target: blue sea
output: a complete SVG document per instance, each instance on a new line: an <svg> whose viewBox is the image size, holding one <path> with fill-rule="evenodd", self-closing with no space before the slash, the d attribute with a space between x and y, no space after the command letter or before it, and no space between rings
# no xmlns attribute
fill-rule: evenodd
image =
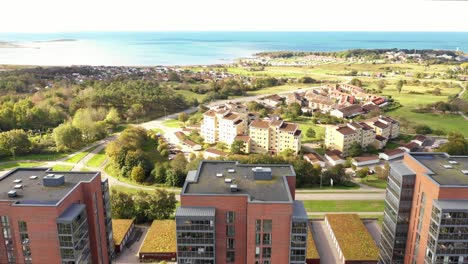
<svg viewBox="0 0 468 264"><path fill-rule="evenodd" d="M365 49L388 48L423 49L442 49L468 51L468 32L103 32L78 32L76 33L0 33L0 64L43 65L109 65L144 66L167 65L194 65L228 63L239 57L248 57L258 52L287 50L302 51L335 51L360 48Z"/></svg>

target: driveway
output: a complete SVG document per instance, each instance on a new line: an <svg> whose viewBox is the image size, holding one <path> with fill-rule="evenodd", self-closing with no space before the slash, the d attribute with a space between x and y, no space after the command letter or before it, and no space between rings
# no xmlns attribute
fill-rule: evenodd
<svg viewBox="0 0 468 264"><path fill-rule="evenodd" d="M139 239L132 244L129 248L125 247L123 249L121 253L116 258L114 263L128 264L133 263L139 263L139 257L138 253L141 246L144 240L149 229L149 226L135 226L135 230L133 232L135 233L139 228L143 233Z"/></svg>

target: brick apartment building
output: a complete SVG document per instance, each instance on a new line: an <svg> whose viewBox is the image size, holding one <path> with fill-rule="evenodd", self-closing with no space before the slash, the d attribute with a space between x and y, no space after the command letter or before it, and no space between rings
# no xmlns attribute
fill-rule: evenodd
<svg viewBox="0 0 468 264"><path fill-rule="evenodd" d="M386 195L386 205L382 230L382 237L380 247L380 264L415 263L468 263L468 156L453 156L443 153L406 153L402 162L392 162Z"/></svg>
<svg viewBox="0 0 468 264"><path fill-rule="evenodd" d="M55 172L45 168L24 169L20 168L8 173L0 178L0 227L2 231L0 238L0 263L26 263L96 263L109 264L113 256L112 227L110 211L109 190L107 180L101 181L100 172Z"/></svg>
<svg viewBox="0 0 468 264"><path fill-rule="evenodd" d="M307 243L307 214L302 203L295 200L295 173L291 165L249 165L239 164L234 161L202 161L197 171L189 171L184 186L181 192L181 206L176 210L177 252L178 263L222 264L226 263L249 264L266 264L305 263Z"/></svg>

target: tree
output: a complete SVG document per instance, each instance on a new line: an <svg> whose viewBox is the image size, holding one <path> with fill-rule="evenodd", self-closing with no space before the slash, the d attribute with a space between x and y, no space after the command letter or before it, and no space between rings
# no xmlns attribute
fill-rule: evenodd
<svg viewBox="0 0 468 264"><path fill-rule="evenodd" d="M31 143L27 135L23 130L19 129L16 129L0 133L0 154L6 155L10 154L15 160L16 155L19 155L29 153L31 149Z"/></svg>
<svg viewBox="0 0 468 264"><path fill-rule="evenodd" d="M302 114L302 109L301 105L295 102L290 104L289 104L287 108L286 113L285 113L287 117L291 119L295 119L296 118Z"/></svg>
<svg viewBox="0 0 468 264"><path fill-rule="evenodd" d="M386 86L386 84L385 80L380 80L376 82L376 85L379 90L383 90Z"/></svg>
<svg viewBox="0 0 468 264"><path fill-rule="evenodd" d="M307 76L303 76L305 77L301 77L298 81L299 83L303 83L308 84L314 83L317 81L311 77Z"/></svg>
<svg viewBox="0 0 468 264"><path fill-rule="evenodd" d="M234 140L230 147L230 150L231 154L241 154L243 153L244 143L243 141L239 140Z"/></svg>
<svg viewBox="0 0 468 264"><path fill-rule="evenodd" d="M125 192L118 191L114 189L112 189L110 198L112 210L112 216L113 218L122 219L130 219L134 218L135 214L135 209L134 202L131 195Z"/></svg>
<svg viewBox="0 0 468 264"><path fill-rule="evenodd" d="M315 138L316 134L315 130L312 128L308 128L306 132L306 136L309 138Z"/></svg>
<svg viewBox="0 0 468 264"><path fill-rule="evenodd" d="M349 147L348 154L353 157L356 157L362 154L363 150L362 151L362 147L359 143L355 142Z"/></svg>
<svg viewBox="0 0 468 264"><path fill-rule="evenodd" d="M401 93L404 83L404 82L403 80L399 80L396 84L396 88L399 93Z"/></svg>
<svg viewBox="0 0 468 264"><path fill-rule="evenodd" d="M98 122L104 120L105 116L104 110L98 110L90 108L86 108L84 109L79 109L75 114L72 121L73 126L81 130L84 140L88 142L91 142L104 137L106 134L106 127L105 122Z"/></svg>
<svg viewBox="0 0 468 264"><path fill-rule="evenodd" d="M111 108L107 114L105 119L106 123L110 125L113 129L114 128L119 124L120 124L121 120L120 116L116 108Z"/></svg>
<svg viewBox="0 0 468 264"><path fill-rule="evenodd" d="M365 167L361 169L356 172L356 177L361 178L363 178L367 177L367 176L369 172L369 168L367 167Z"/></svg>
<svg viewBox="0 0 468 264"><path fill-rule="evenodd" d="M350 84L355 86L362 87L362 83L361 80L357 79L358 78L353 78L350 82Z"/></svg>
<svg viewBox="0 0 468 264"><path fill-rule="evenodd" d="M295 156L296 152L295 154L295 151L289 148L286 149L279 153L279 155L286 158Z"/></svg>
<svg viewBox="0 0 468 264"><path fill-rule="evenodd" d="M53 137L58 151L69 149L76 149L83 145L83 139L82 135L81 130L75 127L70 123L63 123L53 130Z"/></svg>
<svg viewBox="0 0 468 264"><path fill-rule="evenodd" d="M468 141L464 138L463 134L456 132L450 132L448 138L448 142L442 145L440 148L441 151L446 152L451 155L467 155L468 153Z"/></svg>
<svg viewBox="0 0 468 264"><path fill-rule="evenodd" d="M189 118L187 114L185 112L181 112L183 113L179 114L178 119L180 122L184 122L185 123L188 119Z"/></svg>
<svg viewBox="0 0 468 264"><path fill-rule="evenodd" d="M176 172L185 174L186 173L186 169L188 162L183 153L179 153L175 155L173 159L170 163L171 168L175 170Z"/></svg>
<svg viewBox="0 0 468 264"><path fill-rule="evenodd" d="M413 128L415 128L415 132L418 134L430 134L432 133L432 129L427 125L417 125Z"/></svg>
<svg viewBox="0 0 468 264"><path fill-rule="evenodd" d="M146 178L145 172L141 165L134 167L133 166L131 173L131 178L135 181L140 183L144 181Z"/></svg>
<svg viewBox="0 0 468 264"><path fill-rule="evenodd" d="M153 176L155 183L162 184L166 182L166 168L162 163L158 163L156 164L155 164L154 168L151 173L152 177Z"/></svg>

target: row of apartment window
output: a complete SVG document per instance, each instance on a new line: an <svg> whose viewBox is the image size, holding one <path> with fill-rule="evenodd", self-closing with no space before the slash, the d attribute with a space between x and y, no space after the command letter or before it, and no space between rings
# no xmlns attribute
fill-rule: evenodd
<svg viewBox="0 0 468 264"><path fill-rule="evenodd" d="M234 227L235 219L235 212L231 211L227 211L229 212L226 212L226 234L227 238L226 249L226 261L227 263L231 263L235 262L235 251L234 249L235 245L235 238L234 240L235 232L235 225Z"/></svg>
<svg viewBox="0 0 468 264"><path fill-rule="evenodd" d="M271 260L270 260L272 252L271 244L272 244L272 219L257 219L255 223L255 238L256 242L255 253L256 263L262 264L271 263Z"/></svg>

